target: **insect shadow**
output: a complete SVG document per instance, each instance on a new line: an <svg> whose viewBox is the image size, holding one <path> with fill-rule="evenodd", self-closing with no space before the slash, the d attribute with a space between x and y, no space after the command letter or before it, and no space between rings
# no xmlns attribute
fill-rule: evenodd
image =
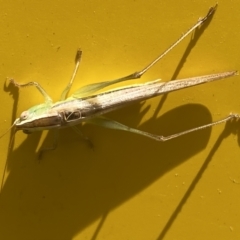
<svg viewBox="0 0 240 240"><path fill-rule="evenodd" d="M2 190L0 201L0 208L2 213L0 218L1 234L10 237L14 235L11 230L13 225L17 224L21 230L19 236L27 234L29 238L38 233L40 239L53 238L59 235L60 229L64 229L62 233L69 239L78 232L82 230L101 217L106 218L107 213L119 206L146 188L169 171L190 158L205 148L210 135L211 129L207 129L177 138L167 142L159 143L134 134L93 127L91 131L89 126L83 128L87 134L90 129L90 134L94 136L95 149L92 151L77 141L66 146L60 142L60 147L47 155L40 162L36 161L36 152L30 149L36 149L41 135L37 133L29 136L16 150L9 152L8 159L10 172ZM140 128L151 130L157 130L162 134L181 131L187 128L211 121L211 116L209 112L204 106L197 104L187 104L182 106L175 108L156 119L145 122ZM111 114L111 117L121 118L122 114L129 116L129 112L135 116L126 120L130 125L139 119L140 104L135 104ZM39 232L39 226L29 220L34 215L41 220L41 226L45 231ZM63 130L64 142L70 142L74 133ZM43 143L49 142L52 137L49 133ZM33 230L28 231L29 227Z"/></svg>

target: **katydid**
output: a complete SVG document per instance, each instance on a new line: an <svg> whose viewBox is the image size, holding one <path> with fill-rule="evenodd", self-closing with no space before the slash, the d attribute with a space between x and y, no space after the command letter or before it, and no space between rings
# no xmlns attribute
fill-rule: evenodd
<svg viewBox="0 0 240 240"><path fill-rule="evenodd" d="M52 99L40 85L38 82L31 82L24 84L20 84L11 78L10 82L18 87L35 86L43 96L45 100L44 104L37 105L25 111L17 118L13 124L16 130L23 130L24 133L30 133L38 131L71 127L75 129L75 126L83 122L99 125L108 128L127 131L148 137L158 141L166 141L183 135L195 131L199 130L234 119L238 119L239 115L235 114L231 114L224 119L188 130L168 136L162 136L153 134L129 127L102 116L106 113L117 109L133 102L144 100L163 94L185 88L237 75L237 71L231 71L214 74L164 82L157 80L147 82L143 84L132 85L104 92L96 93L106 87L118 83L139 78L191 33L205 22L214 12L217 6L216 4L214 7L210 8L206 16L200 19L184 34L173 44L165 51L147 66L140 71L136 72L124 77L115 80L91 84L83 87L79 89L68 98L67 95L72 85L77 73L82 55L82 51L78 49L75 61L75 68L71 80L63 92L59 102L53 103Z"/></svg>

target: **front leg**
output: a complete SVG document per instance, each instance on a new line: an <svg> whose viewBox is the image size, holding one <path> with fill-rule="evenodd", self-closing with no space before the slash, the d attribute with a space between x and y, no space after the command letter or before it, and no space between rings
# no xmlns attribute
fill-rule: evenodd
<svg viewBox="0 0 240 240"><path fill-rule="evenodd" d="M13 79L8 80L10 81L10 83L19 88L22 88L31 86L35 86L43 96L45 100L45 103L48 104L52 104L52 102L53 102L51 98L41 86L39 83L35 82L31 82L23 84L21 84L17 82Z"/></svg>

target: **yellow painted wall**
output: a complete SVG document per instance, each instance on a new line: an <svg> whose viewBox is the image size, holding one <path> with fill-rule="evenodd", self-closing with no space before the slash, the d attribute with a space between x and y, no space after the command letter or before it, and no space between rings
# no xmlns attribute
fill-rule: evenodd
<svg viewBox="0 0 240 240"><path fill-rule="evenodd" d="M7 160L7 173L0 197L0 239L8 240L17 239L31 240L102 239L240 239L240 172L239 125L233 122L190 134L168 142L161 143L129 133L105 129L93 126L84 126L83 131L94 143L94 150L89 149L71 129L65 129L61 131L58 147L55 151L46 153L41 161L37 161L37 150L42 146L51 146L53 139L53 133L36 133L28 136L19 131L16 135L12 149L8 152L8 147L11 137L9 133L0 139L0 171L1 177ZM38 81L53 98L57 101L72 73L76 49L80 47L84 52L78 76L72 90L86 84L117 78L141 69L164 50L201 17L205 15L214 1L189 0L111 1L82 0L56 1L39 1L9 0L1 1L0 20L0 99L1 105L0 134L7 130L17 116L24 110L43 101L42 96L33 88L17 90L5 83L6 77L11 77L21 82ZM240 90L240 76L172 93L130 106L110 114L108 116L130 126L154 133L168 135L223 118L231 112L240 112L239 96ZM238 0L218 0L219 6L211 21L183 42L142 78L140 82L161 78L167 80L240 69L240 11Z"/></svg>

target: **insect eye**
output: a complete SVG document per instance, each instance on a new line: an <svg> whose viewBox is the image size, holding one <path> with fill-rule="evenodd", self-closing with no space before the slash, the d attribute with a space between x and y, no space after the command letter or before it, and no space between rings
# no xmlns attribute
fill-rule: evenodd
<svg viewBox="0 0 240 240"><path fill-rule="evenodd" d="M22 112L20 116L20 120L24 120L27 119L29 114L28 115L28 111L23 111L25 112Z"/></svg>

